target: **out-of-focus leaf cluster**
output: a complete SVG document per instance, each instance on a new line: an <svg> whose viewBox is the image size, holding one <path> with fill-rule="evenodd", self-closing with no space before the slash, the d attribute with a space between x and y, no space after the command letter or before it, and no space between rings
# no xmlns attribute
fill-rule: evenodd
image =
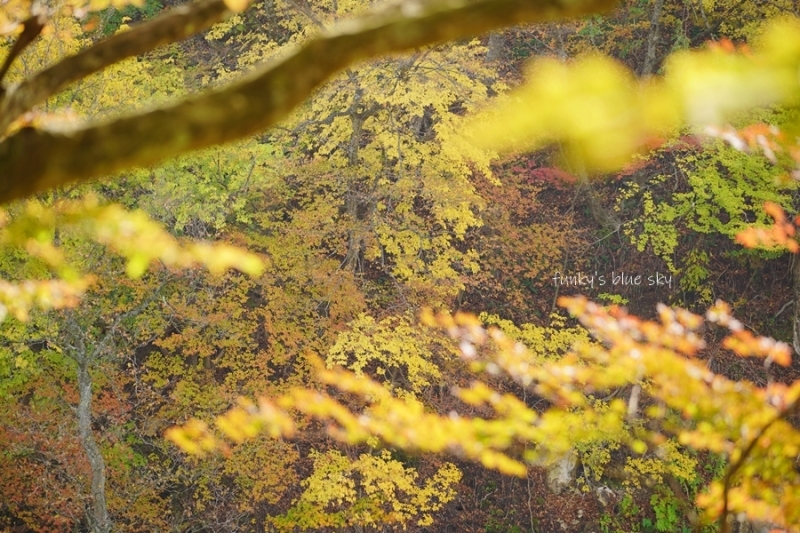
<svg viewBox="0 0 800 533"><path fill-rule="evenodd" d="M722 513L720 493L728 493L726 512L746 513L751 518L787 525L800 522L800 511L793 504L799 496L800 475L793 466L800 449L800 432L784 419L800 402L800 385L771 384L762 388L746 382L735 382L711 371L696 357L706 345L699 334L704 318L684 310L659 306L659 321L642 321L616 306L605 307L576 296L559 302L603 343L580 342L563 358L544 360L496 328L485 329L474 316L423 313L423 323L444 328L458 344L464 358L476 370L510 377L552 405L539 413L515 395L501 392L478 380L468 388L452 390L466 405L489 408L495 415L484 417L434 414L412 397L397 398L389 387L341 369L320 369L320 380L340 392L361 398L366 406L357 413L325 392L297 388L274 400L263 399L249 410L235 409L217 424L222 433L235 441L255 432L255 426L266 428L274 435L290 436L295 428L283 412L293 411L329 422L329 434L340 440L357 444L375 436L395 447L432 452L450 452L508 474L523 475L527 464L545 464L579 442L609 440L628 445L636 454L665 443L670 435L689 448L725 454L730 459L730 476L711 485L710 493L700 495L697 503L714 519ZM788 345L752 335L731 314L730 307L720 301L708 311L707 320L730 330L722 345L742 356L760 357L784 366L792 362ZM171 430L167 436L187 451L200 452L209 432L192 438L195 421L186 426ZM597 401L611 390L632 386L637 392L626 400Z"/></svg>
<svg viewBox="0 0 800 533"><path fill-rule="evenodd" d="M566 63L550 58L537 59L528 69L528 81L476 116L466 134L476 145L500 151L532 150L550 143L562 143L571 166L591 172L605 172L618 169L629 162L631 155L652 146L686 126L724 127L737 113L759 107L774 105L795 106L800 92L797 70L800 65L800 21L786 18L770 24L752 48L736 49L729 45L712 46L703 51L683 51L668 57L663 78L639 80L623 66L604 56L589 54Z"/></svg>
<svg viewBox="0 0 800 533"><path fill-rule="evenodd" d="M129 211L116 204L101 205L95 197L89 196L80 200L60 200L48 206L35 199L0 213L0 245L22 252L39 264L38 274L46 277L48 270L53 279L31 279L18 282L0 281L0 316L5 317L9 312L20 320L26 319L32 306L47 309L75 306L94 279L92 275L81 273L76 265L84 264L88 258L79 256L69 244L77 239L94 241L123 257L126 263L126 273L132 278L139 278L151 264L157 261L167 267L184 268L202 265L214 274L220 274L233 267L252 276L260 275L264 267L263 260L258 256L223 243L183 242L174 238L142 211Z"/></svg>

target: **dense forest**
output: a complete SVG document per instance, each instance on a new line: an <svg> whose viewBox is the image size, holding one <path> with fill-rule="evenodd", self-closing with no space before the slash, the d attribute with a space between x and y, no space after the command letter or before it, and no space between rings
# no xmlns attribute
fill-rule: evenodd
<svg viewBox="0 0 800 533"><path fill-rule="evenodd" d="M347 0L54 1L5 0L0 12L0 277L0 531L14 532L173 532L422 531L508 533L800 532L800 274L795 262L800 154L800 4L795 0L573 0L404 0L388 3Z"/></svg>

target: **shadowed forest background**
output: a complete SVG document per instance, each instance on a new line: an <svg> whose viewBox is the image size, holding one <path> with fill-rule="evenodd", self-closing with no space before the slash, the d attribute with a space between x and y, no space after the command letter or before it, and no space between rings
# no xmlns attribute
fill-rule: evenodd
<svg viewBox="0 0 800 533"><path fill-rule="evenodd" d="M800 15L798 2L626 0L606 13L555 23L516 26L384 57L385 47L331 69L339 71L276 125L257 134L204 135L188 113L184 145L169 137L145 145L160 129L129 129L131 144L113 126L84 137L72 133L179 102L285 60L301 47L375 6L360 0L256 0L206 30L94 71L1 124L2 215L0 361L0 530L11 532L437 531L485 533L799 531L800 468L798 358L800 271L795 264L792 216L798 212L796 78L776 97L764 77L739 84L743 61L777 69L750 48L771 50L776 62L800 63L798 38L761 37L767 20ZM11 1L0 18L0 55L14 58L4 78L0 112L16 109L14 87L47 67L180 6L171 0L116 5ZM651 108L623 92L662 78L674 54L701 49L698 69L730 69L733 84L758 96L739 109L736 91L704 94L699 80L684 119L671 119L670 100ZM628 109L657 121L663 133L626 118ZM525 137L541 123L553 128L532 144ZM42 29L33 30L36 8L48 13ZM14 49L27 32L34 36L17 58ZM118 138L119 145L105 153L92 148ZM275 89L264 99L292 99Z"/></svg>

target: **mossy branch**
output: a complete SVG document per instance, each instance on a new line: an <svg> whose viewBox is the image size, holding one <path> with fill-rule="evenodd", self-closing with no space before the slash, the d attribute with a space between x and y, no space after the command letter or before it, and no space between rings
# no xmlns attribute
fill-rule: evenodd
<svg viewBox="0 0 800 533"><path fill-rule="evenodd" d="M239 139L268 128L285 117L331 75L357 61L484 33L499 27L528 22L545 22L605 11L615 4L615 0L446 0L435 2L407 1L357 19L344 22L331 31L307 43L293 53L240 81L216 91L184 100L178 104L107 123L93 125L68 133L57 133L29 128L21 130L0 143L0 204L73 182L100 177L126 168L150 165L186 152Z"/></svg>
<svg viewBox="0 0 800 533"><path fill-rule="evenodd" d="M208 28L231 13L222 0L203 0L199 2L180 6L152 20L126 31L114 35L41 71L15 87L11 87L0 101L0 132L4 132L13 121L36 105L43 102L69 85L87 77L125 59L143 54L163 45L179 41Z"/></svg>

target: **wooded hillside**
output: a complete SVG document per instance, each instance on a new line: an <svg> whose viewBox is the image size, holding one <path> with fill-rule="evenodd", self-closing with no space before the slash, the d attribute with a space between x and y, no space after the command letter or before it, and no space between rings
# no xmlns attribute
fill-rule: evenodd
<svg viewBox="0 0 800 533"><path fill-rule="evenodd" d="M180 532L413 531L510 533L799 532L800 520L800 271L796 266L800 151L800 5L797 1L409 0L376 3L357 0L43 1L9 0L0 6L0 353L0 532Z"/></svg>

